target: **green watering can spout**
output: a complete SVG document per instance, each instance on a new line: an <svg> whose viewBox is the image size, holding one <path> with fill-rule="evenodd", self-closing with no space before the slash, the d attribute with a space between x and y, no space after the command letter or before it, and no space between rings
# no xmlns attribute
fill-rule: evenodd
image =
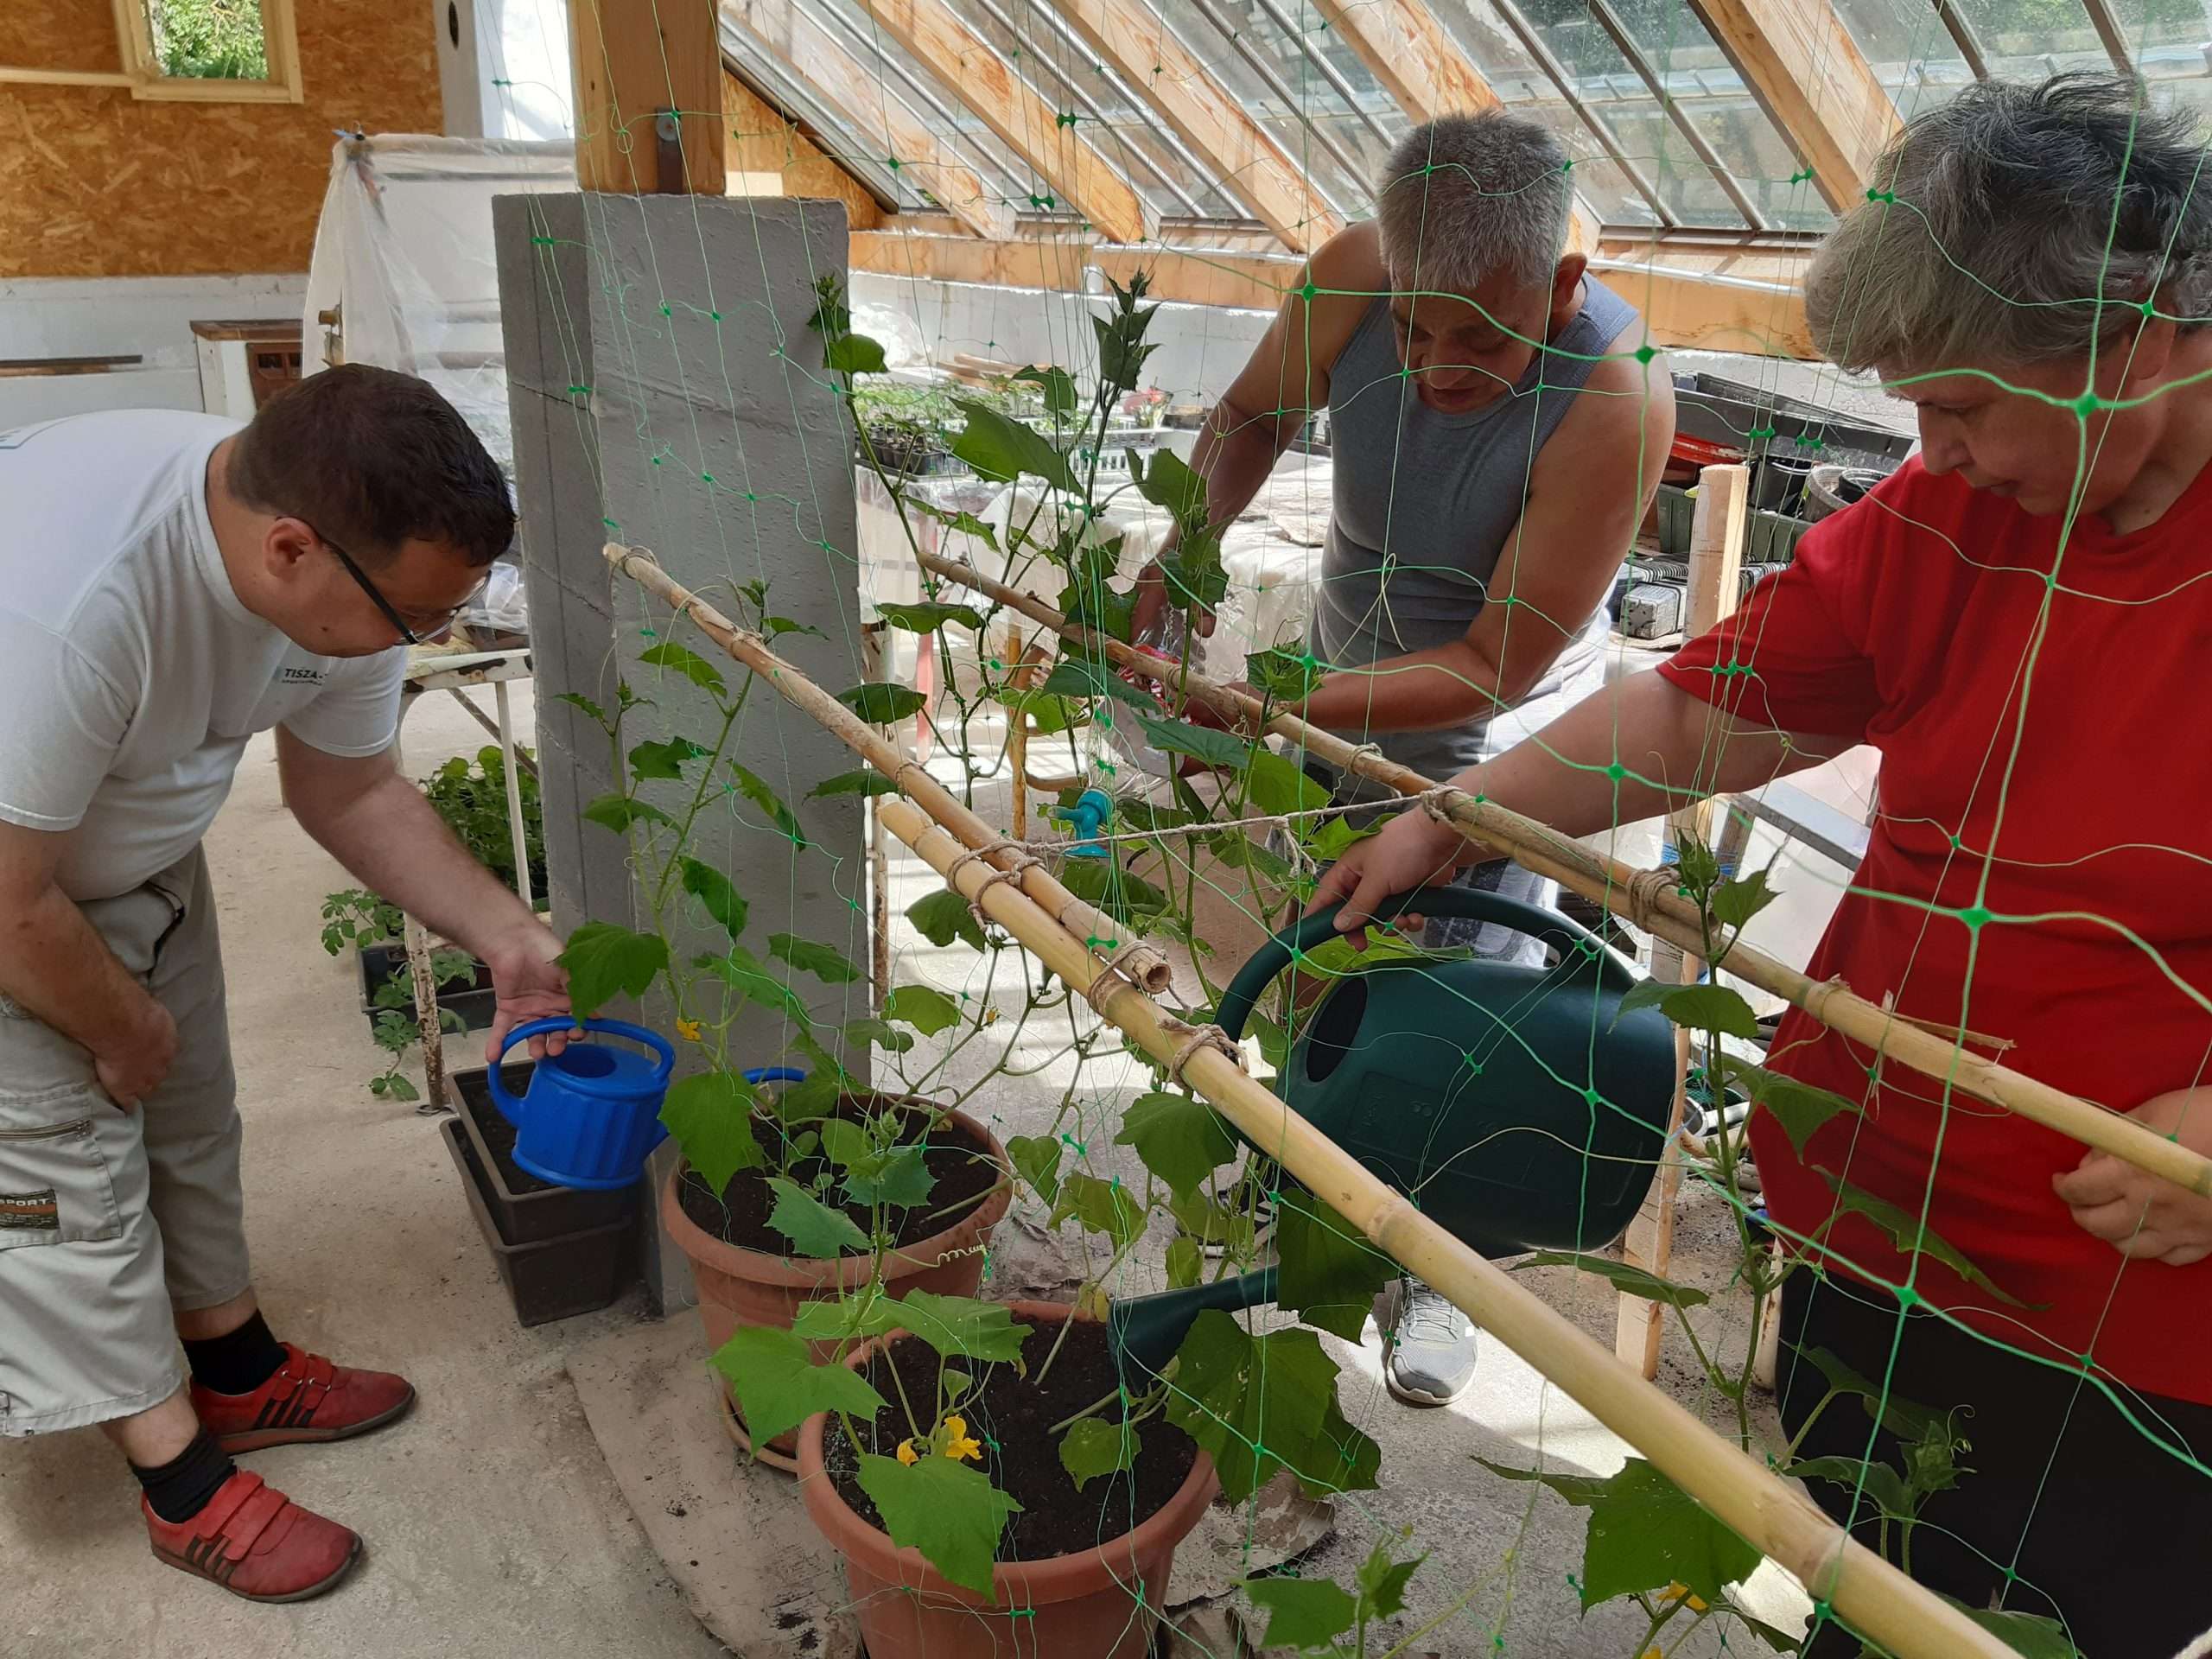
<svg viewBox="0 0 2212 1659"><path fill-rule="evenodd" d="M1629 961L1569 918L1494 893L1453 887L1398 894L1377 908L1377 921L1405 912L1498 924L1552 944L1560 960L1548 969L1488 959L1383 958L1337 978L1307 1016L1274 1085L1287 1104L1469 1247L1494 1258L1542 1249L1596 1250L1619 1236L1643 1202L1656 1173L1671 1109L1676 1068L1673 1026L1654 1009L1620 1010L1640 976ZM1171 1357L1201 1310L1243 1308L1274 1300L1274 1268L1115 1306L1109 1328L1124 1357L1155 1370ZM1217 1022L1235 1038L1274 977L1336 935L1334 906L1286 928L1252 956L1224 995Z"/></svg>

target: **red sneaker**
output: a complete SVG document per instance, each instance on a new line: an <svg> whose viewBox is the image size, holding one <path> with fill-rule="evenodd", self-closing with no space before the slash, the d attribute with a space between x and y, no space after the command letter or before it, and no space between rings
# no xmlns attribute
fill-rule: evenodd
<svg viewBox="0 0 2212 1659"><path fill-rule="evenodd" d="M397 1375L346 1368L286 1344L286 1363L258 1388L244 1395L223 1395L193 1383L189 1398L201 1424L216 1437L223 1451L234 1454L276 1445L327 1442L369 1433L404 1415L416 1399L413 1386Z"/></svg>
<svg viewBox="0 0 2212 1659"><path fill-rule="evenodd" d="M265 1603L288 1603L306 1600L332 1589L362 1554L362 1541L357 1534L298 1505L265 1484L258 1475L242 1471L232 1475L197 1516L175 1525L163 1521L141 1499L154 1555L165 1563L211 1581L244 1599Z"/></svg>

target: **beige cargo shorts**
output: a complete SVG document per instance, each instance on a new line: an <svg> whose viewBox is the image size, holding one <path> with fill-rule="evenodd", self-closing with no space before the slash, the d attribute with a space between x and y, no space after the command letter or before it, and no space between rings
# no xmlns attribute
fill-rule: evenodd
<svg viewBox="0 0 2212 1659"><path fill-rule="evenodd" d="M0 996L0 1435L20 1436L74 1427L143 1412L168 1398L185 1378L171 1312L219 1305L249 1286L239 1173L240 1138L216 916L204 855L197 851L136 891L81 906L117 957L173 1014L180 1037L175 1065L136 1112L121 1111L98 1087L89 1052Z"/></svg>

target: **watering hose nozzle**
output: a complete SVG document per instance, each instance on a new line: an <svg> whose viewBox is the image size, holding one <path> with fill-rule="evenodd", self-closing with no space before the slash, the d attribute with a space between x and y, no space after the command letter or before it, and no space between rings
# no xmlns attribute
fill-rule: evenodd
<svg viewBox="0 0 2212 1659"><path fill-rule="evenodd" d="M1104 844L1096 838L1111 816L1113 808L1111 798L1096 788L1086 788L1071 806L1054 808L1051 816L1056 820L1068 824L1075 830L1075 841L1067 849L1068 857L1105 858L1108 855Z"/></svg>

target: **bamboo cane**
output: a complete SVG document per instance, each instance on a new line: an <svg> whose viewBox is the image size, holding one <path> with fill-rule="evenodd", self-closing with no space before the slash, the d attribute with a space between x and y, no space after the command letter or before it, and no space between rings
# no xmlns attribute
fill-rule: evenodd
<svg viewBox="0 0 2212 1659"><path fill-rule="evenodd" d="M892 780L996 870L1019 869L1021 887L1059 924L1114 957L1118 969L1155 994L1167 990L1173 980L1166 957L1069 891L1035 860L1022 867L1026 849L1001 835L865 722L771 648L760 636L743 630L709 603L676 582L646 552L609 542L603 551L607 563L688 617L730 655L765 677L773 688Z"/></svg>
<svg viewBox="0 0 2212 1659"><path fill-rule="evenodd" d="M1832 1606L1849 1625L1905 1659L2006 1659L2012 1650L1954 1607L1857 1542L1803 1495L1729 1443L1511 1278L1424 1216L1217 1049L1200 1046L1184 1062L1183 1078L1238 1128L1384 1251L1436 1288L1645 1456L1708 1510ZM1090 953L1042 907L957 862L960 842L907 802L886 798L878 810L889 830L1067 983L1084 983L1096 968ZM1141 990L1121 982L1098 999L1103 1015L1156 1059L1169 1063L1186 1045L1190 1028L1171 1020Z"/></svg>
<svg viewBox="0 0 2212 1659"><path fill-rule="evenodd" d="M2212 1198L2212 1159L2163 1137L2142 1124L1976 1054L1876 1006L1837 981L1818 982L1749 944L1738 941L1727 951L1726 971L1789 1001L1833 1029L1916 1071L2019 1115L2198 1194ZM1706 944L1699 908L1670 888L1662 889L1643 873L1504 807L1434 781L1290 714L1275 712L1265 729L1290 739L1325 760L1408 797L1424 796L1463 836L1553 879L1688 952L1701 953ZM1158 664L1118 641L1073 623L1048 604L957 561L925 551L917 556L923 566L1104 653L1116 662L1157 674ZM1261 700L1192 673L1184 683L1191 697L1223 714L1249 722L1265 711Z"/></svg>

